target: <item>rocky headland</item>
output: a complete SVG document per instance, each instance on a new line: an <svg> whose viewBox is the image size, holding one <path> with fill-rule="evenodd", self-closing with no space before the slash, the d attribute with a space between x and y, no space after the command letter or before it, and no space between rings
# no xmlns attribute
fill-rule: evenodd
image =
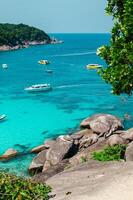
<svg viewBox="0 0 133 200"><path fill-rule="evenodd" d="M47 34L43 31L34 27L29 26L24 24L17 24L19 25L13 24L4 24L0 23L0 51L4 51L15 50L23 48L27 48L30 46L40 45L49 44L54 44L54 41L50 38L48 34ZM56 42L58 42L57 39Z"/></svg>
<svg viewBox="0 0 133 200"><path fill-rule="evenodd" d="M97 188L97 184L101 186L100 179L105 185L107 177L110 177L112 185L111 172L115 177L118 172L122 175L123 171L127 169L131 169L132 164L128 165L128 161L133 161L133 128L125 130L121 120L113 115L107 114L96 114L84 120L80 123L80 131L73 133L70 135L62 135L54 139L49 140L32 149L30 152L36 154L31 163L28 170L32 176L32 180L39 183L43 183L47 182L49 184L53 187L54 199L56 200L74 199L75 197L80 200L84 199L92 200L88 198L88 196L92 187ZM123 158L123 160L117 161L106 162L94 161L92 158L92 153L96 151L102 150L109 146L113 146L115 145L125 145L126 147ZM15 156L19 153L12 149L10 151L6 151L4 155L0 157L1 160L9 159ZM79 191L75 188L81 188L81 196L80 198ZM90 184L89 187L84 184ZM86 192L86 196L84 196L84 192ZM74 194L74 196L70 194Z"/></svg>

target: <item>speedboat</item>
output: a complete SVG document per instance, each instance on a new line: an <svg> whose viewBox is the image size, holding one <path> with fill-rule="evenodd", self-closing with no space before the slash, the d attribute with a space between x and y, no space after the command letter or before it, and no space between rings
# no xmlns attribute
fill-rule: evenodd
<svg viewBox="0 0 133 200"><path fill-rule="evenodd" d="M4 115L0 115L0 121L4 120L6 117L6 115L2 114Z"/></svg>
<svg viewBox="0 0 133 200"><path fill-rule="evenodd" d="M102 66L98 64L89 64L85 67L88 69L97 69L102 68Z"/></svg>
<svg viewBox="0 0 133 200"><path fill-rule="evenodd" d="M45 70L46 73L53 73L53 71L51 70Z"/></svg>
<svg viewBox="0 0 133 200"><path fill-rule="evenodd" d="M35 84L37 85L33 85L24 89L25 91L30 92L43 92L51 90L52 88L50 84Z"/></svg>
<svg viewBox="0 0 133 200"><path fill-rule="evenodd" d="M42 60L38 61L39 64L46 65L51 63L47 60Z"/></svg>
<svg viewBox="0 0 133 200"><path fill-rule="evenodd" d="M9 68L8 67L8 65L6 64L2 64L2 68L5 69Z"/></svg>

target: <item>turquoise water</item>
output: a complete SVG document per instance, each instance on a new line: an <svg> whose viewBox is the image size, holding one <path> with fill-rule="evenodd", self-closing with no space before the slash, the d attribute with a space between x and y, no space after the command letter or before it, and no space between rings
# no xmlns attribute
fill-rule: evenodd
<svg viewBox="0 0 133 200"><path fill-rule="evenodd" d="M109 34L58 34L54 37L64 40L64 44L42 46L38 46L11 52L0 52L0 65L3 63L7 63L9 67L7 70L0 69L0 114L6 114L8 119L0 123L0 151L1 155L7 149L12 147L19 150L22 155L8 162L1 162L0 167L6 169L22 174L26 172L28 166L33 156L28 153L31 148L35 146L43 143L46 139L55 137L61 134L66 134L78 129L80 121L84 118L92 114L102 112L114 114L122 118L126 112L127 114L133 115L132 105L133 101L133 97L119 96L119 97L111 95L110 90L110 86L104 83L97 74L96 71L87 71L85 67L88 63L98 63L105 66L105 63L95 54L98 47L109 42ZM24 88L33 84L46 83L52 83L53 90L45 93L29 94L24 91ZM37 62L42 59L48 59L51 63L47 68L53 70L53 74L46 74L45 70L46 67L38 64ZM124 122L127 129L133 125L132 118Z"/></svg>

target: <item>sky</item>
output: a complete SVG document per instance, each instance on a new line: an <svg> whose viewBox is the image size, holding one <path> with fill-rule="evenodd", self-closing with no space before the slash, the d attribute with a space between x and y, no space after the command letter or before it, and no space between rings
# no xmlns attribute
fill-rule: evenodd
<svg viewBox="0 0 133 200"><path fill-rule="evenodd" d="M14 24L22 23L37 27L49 33L103 33L110 32L111 28L113 24L112 22L112 18L105 14L105 8L108 0L0 0L0 23L16 23Z"/></svg>

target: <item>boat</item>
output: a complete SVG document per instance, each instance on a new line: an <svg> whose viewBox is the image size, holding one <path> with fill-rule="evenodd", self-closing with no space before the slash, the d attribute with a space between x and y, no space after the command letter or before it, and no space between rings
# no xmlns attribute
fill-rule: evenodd
<svg viewBox="0 0 133 200"><path fill-rule="evenodd" d="M2 68L5 69L9 68L8 67L8 65L6 64L2 64Z"/></svg>
<svg viewBox="0 0 133 200"><path fill-rule="evenodd" d="M53 73L53 70L45 70L46 73Z"/></svg>
<svg viewBox="0 0 133 200"><path fill-rule="evenodd" d="M50 84L35 84L37 85L33 85L24 89L25 91L30 92L43 92L51 90L52 88Z"/></svg>
<svg viewBox="0 0 133 200"><path fill-rule="evenodd" d="M63 40L59 40L55 38L52 38L51 43L52 44L60 44L65 42Z"/></svg>
<svg viewBox="0 0 133 200"><path fill-rule="evenodd" d="M2 114L4 115L0 115L0 121L4 120L6 117L6 115Z"/></svg>
<svg viewBox="0 0 133 200"><path fill-rule="evenodd" d="M47 60L42 60L38 61L39 64L46 65L51 63Z"/></svg>
<svg viewBox="0 0 133 200"><path fill-rule="evenodd" d="M88 69L97 69L102 68L102 66L98 64L89 64L85 67Z"/></svg>

